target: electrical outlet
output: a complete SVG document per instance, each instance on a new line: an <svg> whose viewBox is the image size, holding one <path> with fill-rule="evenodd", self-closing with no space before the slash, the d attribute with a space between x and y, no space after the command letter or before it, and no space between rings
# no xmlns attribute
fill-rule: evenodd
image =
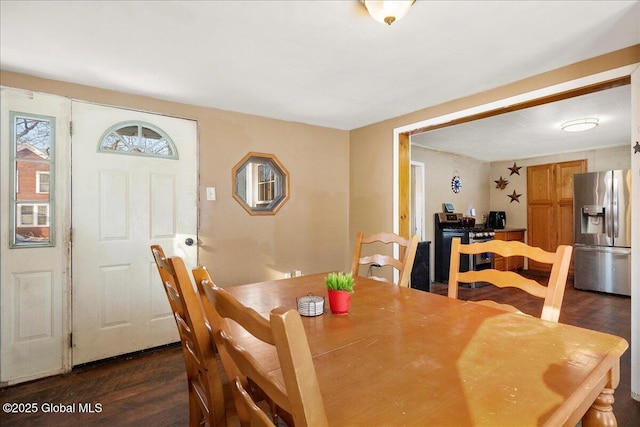
<svg viewBox="0 0 640 427"><path fill-rule="evenodd" d="M302 276L302 271L300 270L294 270L293 273L293 277L298 277Z"/></svg>
<svg viewBox="0 0 640 427"><path fill-rule="evenodd" d="M285 272L284 274L284 278L291 278L291 273L289 272Z"/></svg>

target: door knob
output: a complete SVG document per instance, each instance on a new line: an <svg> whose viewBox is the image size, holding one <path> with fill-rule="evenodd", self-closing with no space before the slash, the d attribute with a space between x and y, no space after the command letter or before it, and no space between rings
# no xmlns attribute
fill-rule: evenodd
<svg viewBox="0 0 640 427"><path fill-rule="evenodd" d="M185 240L185 244L188 246L192 246L194 244L194 240L192 238L188 238Z"/></svg>

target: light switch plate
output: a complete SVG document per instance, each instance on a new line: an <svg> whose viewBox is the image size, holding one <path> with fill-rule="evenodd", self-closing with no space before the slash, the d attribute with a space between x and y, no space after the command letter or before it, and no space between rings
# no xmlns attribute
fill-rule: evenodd
<svg viewBox="0 0 640 427"><path fill-rule="evenodd" d="M208 201L215 201L216 199L216 191L215 187L206 187L206 197Z"/></svg>

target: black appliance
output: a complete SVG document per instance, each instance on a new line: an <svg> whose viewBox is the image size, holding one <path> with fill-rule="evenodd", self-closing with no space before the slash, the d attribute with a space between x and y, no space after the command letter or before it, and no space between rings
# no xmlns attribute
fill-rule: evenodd
<svg viewBox="0 0 640 427"><path fill-rule="evenodd" d="M490 211L489 216L487 222L487 227L495 229L504 229L506 225L506 215L505 211Z"/></svg>
<svg viewBox="0 0 640 427"><path fill-rule="evenodd" d="M444 283L448 283L451 248L451 242L454 237L460 237L463 244L486 241L494 239L495 233L493 229L480 226L476 227L463 227L462 222L463 215L459 213L435 213L435 280ZM493 253L484 253L475 255L461 255L460 266L460 271L479 270L492 268L493 264ZM469 286L475 287L481 284L473 283Z"/></svg>
<svg viewBox="0 0 640 427"><path fill-rule="evenodd" d="M430 288L430 241L424 241L418 243L416 254L413 265L411 275L411 288L418 289L429 292Z"/></svg>

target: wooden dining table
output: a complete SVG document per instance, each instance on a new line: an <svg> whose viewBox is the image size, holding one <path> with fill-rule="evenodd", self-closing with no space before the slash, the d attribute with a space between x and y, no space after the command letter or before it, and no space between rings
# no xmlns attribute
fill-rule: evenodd
<svg viewBox="0 0 640 427"><path fill-rule="evenodd" d="M328 420L330 426L574 426L582 419L583 426L614 425L613 393L619 382L620 358L629 345L623 338L599 332L519 314L508 313L481 305L409 288L402 288L363 277L356 277L349 313L345 315L330 314L323 274L317 274L225 288L240 301L265 316L275 307L297 308L297 298L310 294L325 297L325 313L315 317L302 317L309 343ZM241 344L258 353L262 363L277 375L278 369L277 357L273 349L249 336L243 336Z"/></svg>

